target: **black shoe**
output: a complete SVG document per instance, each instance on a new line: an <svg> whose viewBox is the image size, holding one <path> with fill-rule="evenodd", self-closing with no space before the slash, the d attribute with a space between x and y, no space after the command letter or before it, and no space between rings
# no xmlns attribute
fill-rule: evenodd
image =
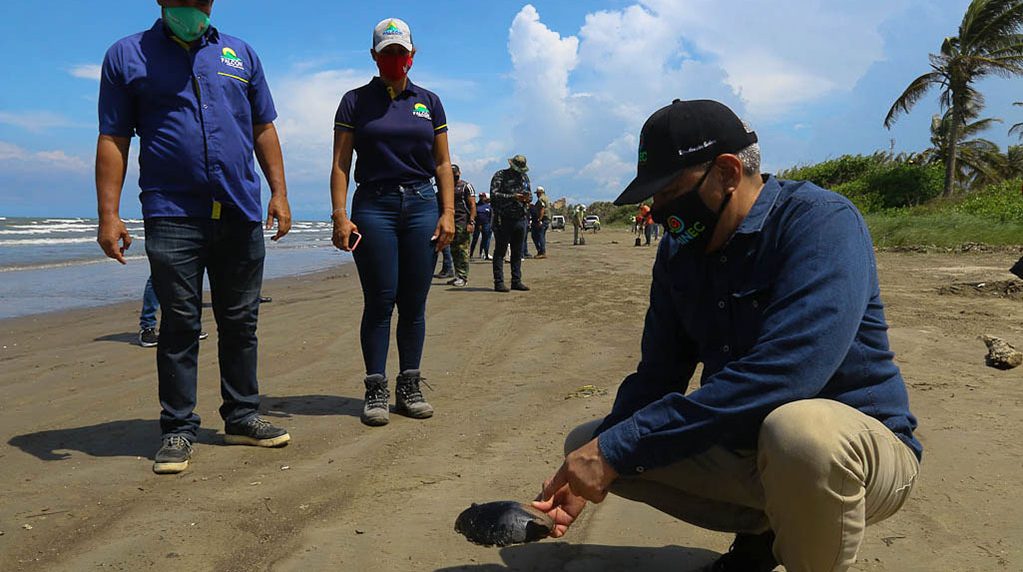
<svg viewBox="0 0 1023 572"><path fill-rule="evenodd" d="M265 447L280 447L286 445L290 440L290 436L287 430L276 426L256 415L244 422L234 425L228 425L225 429L225 442L229 444L235 444Z"/></svg>
<svg viewBox="0 0 1023 572"><path fill-rule="evenodd" d="M263 303L271 303L272 301L272 297L266 296L261 296L258 301L262 304Z"/></svg>
<svg viewBox="0 0 1023 572"><path fill-rule="evenodd" d="M399 374L396 380L396 388L395 392L396 398L395 412L399 414L414 418L421 419L432 417L435 409L424 399L419 385L423 380L419 370L408 370Z"/></svg>
<svg viewBox="0 0 1023 572"><path fill-rule="evenodd" d="M455 276L453 271L444 271L442 272L434 275L434 278L441 279L454 278L454 275Z"/></svg>
<svg viewBox="0 0 1023 572"><path fill-rule="evenodd" d="M362 423L369 426L382 426L389 423L389 411L388 404L390 395L387 386L387 378L380 374L367 375L364 381L365 387L364 407L361 416Z"/></svg>
<svg viewBox="0 0 1023 572"><path fill-rule="evenodd" d="M1021 258L1010 270L1014 275L1023 280L1023 258Z"/></svg>
<svg viewBox="0 0 1023 572"><path fill-rule="evenodd" d="M141 347L154 347L158 345L158 339L159 337L156 328L144 328L139 331L138 338L138 342Z"/></svg>
<svg viewBox="0 0 1023 572"><path fill-rule="evenodd" d="M495 282L494 287L495 292L500 292L505 293L510 292L510 288L503 282Z"/></svg>
<svg viewBox="0 0 1023 572"><path fill-rule="evenodd" d="M511 290L522 291L529 291L530 289L529 287L525 285L521 282L513 282L511 285Z"/></svg>
<svg viewBox="0 0 1023 572"><path fill-rule="evenodd" d="M773 555L772 548L775 536L772 530L759 535L749 534L737 534L735 540L728 551L708 567L707 572L771 572L779 565Z"/></svg>
<svg viewBox="0 0 1023 572"><path fill-rule="evenodd" d="M187 468L192 452L192 446L188 438L180 434L172 434L163 436L161 446L155 456L153 471L158 474L173 474L182 472Z"/></svg>

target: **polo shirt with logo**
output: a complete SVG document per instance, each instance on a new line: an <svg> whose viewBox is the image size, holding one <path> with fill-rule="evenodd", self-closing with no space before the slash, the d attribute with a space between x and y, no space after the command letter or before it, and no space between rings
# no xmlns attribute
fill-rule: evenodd
<svg viewBox="0 0 1023 572"><path fill-rule="evenodd" d="M448 131L445 111L437 95L407 80L406 87L400 94L393 94L388 86L378 77L374 77L369 83L346 93L341 100L335 118L335 130L354 132L354 149L357 155L354 176L357 184L402 184L421 183L435 177L434 141L436 136Z"/></svg>
<svg viewBox="0 0 1023 572"><path fill-rule="evenodd" d="M272 123L277 115L260 60L251 46L212 27L191 50L168 32L160 19L151 29L119 40L107 51L102 68L99 101L99 132L104 135L140 138L140 197L144 217L218 217L221 204L235 208L245 220L261 221L260 179L255 171L253 125Z"/></svg>

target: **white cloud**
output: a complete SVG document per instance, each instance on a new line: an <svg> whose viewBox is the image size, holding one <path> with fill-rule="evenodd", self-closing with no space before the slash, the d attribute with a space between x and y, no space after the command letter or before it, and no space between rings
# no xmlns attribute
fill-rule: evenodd
<svg viewBox="0 0 1023 572"><path fill-rule="evenodd" d="M16 112L8 111L0 111L0 124L12 125L33 132L40 132L52 128L83 127L84 125L80 123L75 123L62 115L47 111L20 111Z"/></svg>
<svg viewBox="0 0 1023 572"><path fill-rule="evenodd" d="M638 142L636 136L631 133L626 133L613 141L595 155L591 161L578 172L579 178L593 180L599 189L603 190L602 196L617 195L625 187L635 174L636 166L635 159Z"/></svg>
<svg viewBox="0 0 1023 572"><path fill-rule="evenodd" d="M94 165L88 160L78 156L68 154L61 150L31 151L11 143L0 141L0 172L30 173L35 172L48 174L55 171L78 173L88 173Z"/></svg>
<svg viewBox="0 0 1023 572"><path fill-rule="evenodd" d="M95 64L78 64L68 69L68 73L74 77L84 79L99 81L101 77L101 65Z"/></svg>

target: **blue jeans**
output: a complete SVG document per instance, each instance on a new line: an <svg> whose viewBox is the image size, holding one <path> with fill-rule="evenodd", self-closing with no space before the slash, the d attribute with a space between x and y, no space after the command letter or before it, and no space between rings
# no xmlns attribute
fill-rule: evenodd
<svg viewBox="0 0 1023 572"><path fill-rule="evenodd" d="M392 313L396 305L398 309L397 341L400 371L419 369L425 337L425 308L435 263L434 244L431 240L439 218L435 189L429 181L414 186L359 186L353 198L351 220L357 225L363 237L353 255L359 274L364 296L364 308L361 325L361 344L367 375L378 374L385 375Z"/></svg>
<svg viewBox="0 0 1023 572"><path fill-rule="evenodd" d="M451 274L454 270L452 253L451 253L450 245L442 250L443 260L441 274Z"/></svg>
<svg viewBox="0 0 1023 572"><path fill-rule="evenodd" d="M202 290L204 271L209 277L213 312L218 326L218 351L222 404L219 412L227 425L238 424L257 414L259 403L257 375L257 339L256 332L265 253L261 223L246 221L238 211L225 206L222 219L184 218L150 218L145 221L145 245L151 268L152 283L162 310L157 357L160 402L162 409L160 421L163 434L183 434L194 441L201 420L195 412L199 339L201 328Z"/></svg>
<svg viewBox="0 0 1023 572"><path fill-rule="evenodd" d="M159 302L152 284L152 277L150 276L147 280L144 290L142 303L142 307L139 318L139 326L140 330L151 329L157 327L157 321L156 314L159 307Z"/></svg>
<svg viewBox="0 0 1023 572"><path fill-rule="evenodd" d="M549 225L549 221L545 220L531 228L532 239L538 255L546 255L546 235Z"/></svg>
<svg viewBox="0 0 1023 572"><path fill-rule="evenodd" d="M525 242L527 219L500 219L494 227L495 247L492 262L493 274L495 283L504 283L504 273L503 268L505 252L510 246L511 250L511 258L510 262L512 283L521 282L521 276L522 248Z"/></svg>
<svg viewBox="0 0 1023 572"><path fill-rule="evenodd" d="M470 258L476 250L477 242L480 246L480 253L485 256L490 254L489 253L492 231L492 227L490 224L480 225L475 227L470 248Z"/></svg>

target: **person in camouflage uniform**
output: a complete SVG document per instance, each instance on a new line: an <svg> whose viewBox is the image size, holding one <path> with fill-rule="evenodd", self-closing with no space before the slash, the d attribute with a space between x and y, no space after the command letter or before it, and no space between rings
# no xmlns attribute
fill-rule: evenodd
<svg viewBox="0 0 1023 572"><path fill-rule="evenodd" d="M529 218L528 210L531 200L530 181L526 174L528 170L527 161L521 154L509 159L509 168L496 172L492 178L490 195L493 215L493 230L496 241L493 259L494 290L498 292L507 292L512 289L523 291L530 289L522 283L521 267L522 255L522 247L525 240ZM512 277L511 289L505 284L503 267L505 251L510 247L511 251L510 265Z"/></svg>
<svg viewBox="0 0 1023 572"><path fill-rule="evenodd" d="M455 277L446 284L460 288L465 287L467 283L469 268L469 249L470 239L473 233L477 214L476 210L475 191L471 183L460 178L460 168L453 164L452 168L455 185L455 235L451 248Z"/></svg>

